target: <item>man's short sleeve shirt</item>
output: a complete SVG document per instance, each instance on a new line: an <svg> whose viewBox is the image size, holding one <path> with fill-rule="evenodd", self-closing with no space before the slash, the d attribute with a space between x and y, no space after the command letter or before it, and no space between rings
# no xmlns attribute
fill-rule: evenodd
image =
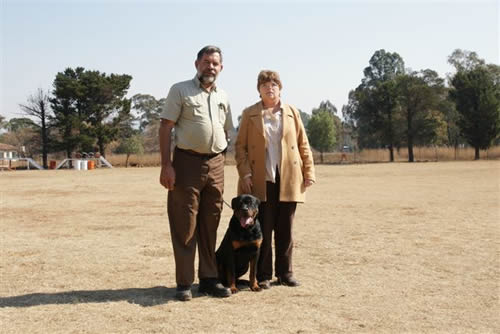
<svg viewBox="0 0 500 334"><path fill-rule="evenodd" d="M202 87L197 77L193 79L174 84L170 89L160 117L175 122L175 138L176 144L179 148L191 150L201 153L218 153L224 150L227 146L225 131L229 133L233 131L232 117L230 107L226 93L221 89L216 87L209 92Z"/></svg>

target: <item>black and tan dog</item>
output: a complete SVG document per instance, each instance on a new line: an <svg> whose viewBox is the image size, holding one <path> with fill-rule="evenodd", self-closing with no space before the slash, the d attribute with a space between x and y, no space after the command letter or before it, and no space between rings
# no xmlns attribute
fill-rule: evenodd
<svg viewBox="0 0 500 334"><path fill-rule="evenodd" d="M238 292L236 285L236 280L247 272L250 266L249 286L252 291L260 291L261 289L256 280L256 269L262 241L262 233L260 225L257 219L258 209L260 202L257 198L251 195L240 195L232 200L231 206L234 212L224 237L219 247L216 252L216 257L218 268L218 272L221 283L230 288L232 293Z"/></svg>

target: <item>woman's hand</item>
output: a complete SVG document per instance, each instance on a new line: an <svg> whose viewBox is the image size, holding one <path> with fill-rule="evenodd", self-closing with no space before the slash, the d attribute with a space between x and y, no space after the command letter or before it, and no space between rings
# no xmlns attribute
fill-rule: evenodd
<svg viewBox="0 0 500 334"><path fill-rule="evenodd" d="M314 184L315 182L313 180L309 179L305 179L304 182L304 186L307 188Z"/></svg>
<svg viewBox="0 0 500 334"><path fill-rule="evenodd" d="M252 182L251 175L248 175L244 177L242 181L242 190L245 192L243 193L251 194L252 192L253 183Z"/></svg>

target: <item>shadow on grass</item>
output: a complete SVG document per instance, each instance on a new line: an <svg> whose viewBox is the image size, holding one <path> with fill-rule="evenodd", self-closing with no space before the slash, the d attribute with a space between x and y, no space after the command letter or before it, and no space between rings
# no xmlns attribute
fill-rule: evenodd
<svg viewBox="0 0 500 334"><path fill-rule="evenodd" d="M70 291L55 293L37 293L8 297L0 297L0 308L9 307L29 307L43 305L94 303L102 303L109 302L126 301L132 304L136 304L147 307L164 304L175 300L175 288L169 288L162 286L148 288L136 288L113 290Z"/></svg>

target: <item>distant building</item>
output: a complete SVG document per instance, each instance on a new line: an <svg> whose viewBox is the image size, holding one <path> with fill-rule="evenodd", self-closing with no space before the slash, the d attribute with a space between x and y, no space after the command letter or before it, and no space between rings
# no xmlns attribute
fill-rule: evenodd
<svg viewBox="0 0 500 334"><path fill-rule="evenodd" d="M8 144L0 143L0 159L15 159L19 157L19 155L16 147Z"/></svg>
<svg viewBox="0 0 500 334"><path fill-rule="evenodd" d="M0 170L3 169L8 169L10 170L12 166L12 160L14 160L18 158L18 153L17 148L11 145L0 143Z"/></svg>

